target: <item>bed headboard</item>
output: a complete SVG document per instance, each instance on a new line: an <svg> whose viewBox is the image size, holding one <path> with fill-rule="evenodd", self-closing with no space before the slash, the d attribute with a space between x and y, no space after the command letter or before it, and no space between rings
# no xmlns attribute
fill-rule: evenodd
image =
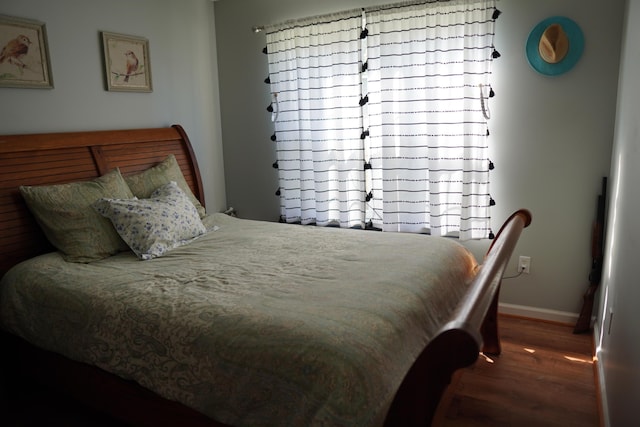
<svg viewBox="0 0 640 427"><path fill-rule="evenodd" d="M18 189L19 185L42 185L91 180L118 166L124 176L142 171L164 160L168 154L174 154L192 191L204 206L204 195L201 178L196 159L188 137L179 124L168 128L161 128L12 135L0 136L0 277L12 266L25 259L53 250L26 206Z"/></svg>

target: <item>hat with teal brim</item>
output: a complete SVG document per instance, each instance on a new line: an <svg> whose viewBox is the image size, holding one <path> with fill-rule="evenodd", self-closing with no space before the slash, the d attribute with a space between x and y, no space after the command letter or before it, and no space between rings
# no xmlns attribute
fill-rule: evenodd
<svg viewBox="0 0 640 427"><path fill-rule="evenodd" d="M584 49L584 37L579 25L567 17L555 16L546 19L537 24L530 33L526 45L526 52L527 60L534 70L544 75L553 76L562 74L570 70L579 60Z"/></svg>

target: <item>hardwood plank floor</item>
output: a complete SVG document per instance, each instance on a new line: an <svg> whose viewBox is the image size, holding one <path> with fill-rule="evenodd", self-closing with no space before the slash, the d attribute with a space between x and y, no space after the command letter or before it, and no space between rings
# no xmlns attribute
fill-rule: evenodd
<svg viewBox="0 0 640 427"><path fill-rule="evenodd" d="M592 337L590 333L574 335L572 326L501 315L499 319L503 353L497 357L486 357L481 355L475 365L464 370L448 396L450 401L440 425L444 427L505 426L563 426L599 427L600 423L592 353Z"/></svg>
<svg viewBox="0 0 640 427"><path fill-rule="evenodd" d="M449 394L450 401L438 423L438 427L513 426L521 427L554 426L599 427L599 416L593 367L591 334L573 335L572 326L562 325L508 316L499 316L503 353L498 357L487 358L481 355L475 365L463 371ZM8 413L0 417L0 424L7 426L66 426L71 427L90 426L114 427L122 424L91 410L80 407L62 396L42 391L38 393L28 389L22 396L14 394Z"/></svg>

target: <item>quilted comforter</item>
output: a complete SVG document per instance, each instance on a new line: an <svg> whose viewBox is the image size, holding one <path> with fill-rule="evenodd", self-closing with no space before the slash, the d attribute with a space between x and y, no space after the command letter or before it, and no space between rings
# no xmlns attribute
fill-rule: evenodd
<svg viewBox="0 0 640 427"><path fill-rule="evenodd" d="M219 227L196 240L157 259L141 261L128 252L88 264L65 263L58 253L46 254L13 267L0 281L0 327L36 345L134 381L168 399L177 400L221 422L239 426L381 426L396 391L410 366L456 305L475 272L477 262L467 250L450 239L411 234L385 233L249 221L216 214L204 218L208 228Z"/></svg>

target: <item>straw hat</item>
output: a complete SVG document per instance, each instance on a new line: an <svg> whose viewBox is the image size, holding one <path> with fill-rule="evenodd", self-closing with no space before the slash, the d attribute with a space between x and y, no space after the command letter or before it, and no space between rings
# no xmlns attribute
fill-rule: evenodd
<svg viewBox="0 0 640 427"><path fill-rule="evenodd" d="M529 35L526 45L526 56L531 66L541 74L552 76L561 74L570 70L578 61L584 48L584 38L580 27L571 19L564 17L557 16L545 19L535 26Z"/></svg>

